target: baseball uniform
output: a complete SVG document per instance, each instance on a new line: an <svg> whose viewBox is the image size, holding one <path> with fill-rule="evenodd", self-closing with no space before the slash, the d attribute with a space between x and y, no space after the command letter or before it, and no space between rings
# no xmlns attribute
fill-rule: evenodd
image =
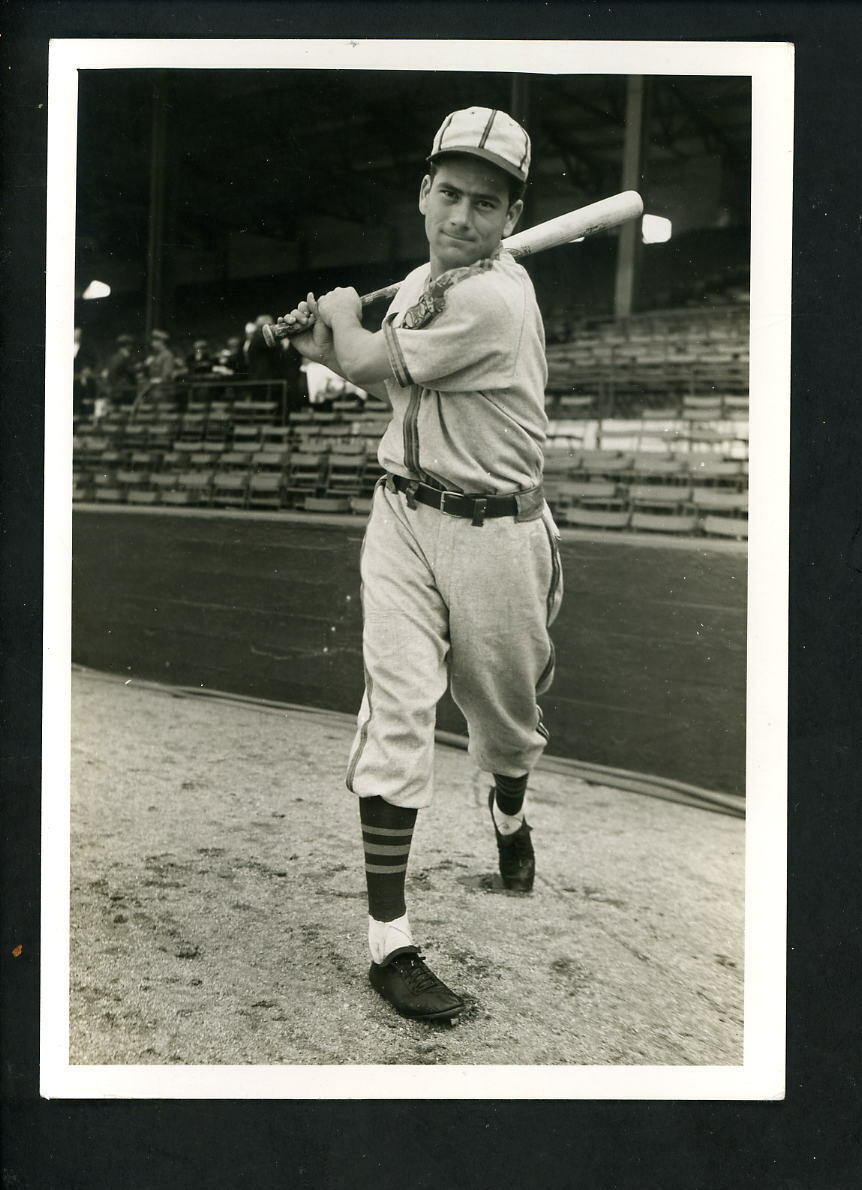
<svg viewBox="0 0 862 1190"><path fill-rule="evenodd" d="M563 588L556 528L541 493L542 450L546 432L544 332L532 285L526 271L502 248L489 259L430 278L429 264L415 270L404 280L384 320L384 333L394 379L386 382L394 413L377 455L389 478L377 485L362 550L363 649L366 685L347 774L348 788L361 797L379 796L396 805L419 808L431 803L435 707L448 685L468 724L470 755L480 770L513 776L530 772L549 738L535 699L553 680L554 653L548 630L560 606ZM514 515L472 520L429 507L400 489L407 480L455 493L514 497Z"/></svg>

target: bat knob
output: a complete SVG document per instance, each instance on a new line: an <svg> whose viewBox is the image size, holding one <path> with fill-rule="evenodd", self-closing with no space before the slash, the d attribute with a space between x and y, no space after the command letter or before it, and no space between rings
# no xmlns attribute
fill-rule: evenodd
<svg viewBox="0 0 862 1190"><path fill-rule="evenodd" d="M263 337L267 347L271 348L275 347L277 342L276 327L271 324L263 324L262 329Z"/></svg>

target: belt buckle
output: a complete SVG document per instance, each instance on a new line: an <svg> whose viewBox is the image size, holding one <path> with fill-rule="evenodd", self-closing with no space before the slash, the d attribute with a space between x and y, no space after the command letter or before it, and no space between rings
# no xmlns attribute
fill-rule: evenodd
<svg viewBox="0 0 862 1190"><path fill-rule="evenodd" d="M442 490L440 496L440 502L439 511L450 516L457 516L461 514L450 512L446 509L446 497L452 497L461 498L462 494L457 492L446 490Z"/></svg>

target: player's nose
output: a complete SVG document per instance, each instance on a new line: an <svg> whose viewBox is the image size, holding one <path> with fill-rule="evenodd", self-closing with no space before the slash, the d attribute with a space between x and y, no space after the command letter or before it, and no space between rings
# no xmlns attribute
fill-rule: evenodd
<svg viewBox="0 0 862 1190"><path fill-rule="evenodd" d="M452 228L467 229L470 225L470 215L471 209L468 200L464 199L451 207L449 211L449 221Z"/></svg>

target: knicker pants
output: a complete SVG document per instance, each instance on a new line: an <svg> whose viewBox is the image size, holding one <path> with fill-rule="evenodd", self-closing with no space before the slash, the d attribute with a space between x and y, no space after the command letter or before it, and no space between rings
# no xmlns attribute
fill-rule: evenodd
<svg viewBox="0 0 862 1190"><path fill-rule="evenodd" d="M409 507L405 495L378 484L362 548L363 653L366 685L347 774L347 787L360 796L379 796L397 805L421 808L432 802L435 707L448 685L468 724L470 758L483 771L515 776L531 771L549 739L536 700L553 678L554 653L548 630L560 607L563 589L556 528L546 504L537 519L517 521L512 516L486 520L481 527L426 506Z"/></svg>

